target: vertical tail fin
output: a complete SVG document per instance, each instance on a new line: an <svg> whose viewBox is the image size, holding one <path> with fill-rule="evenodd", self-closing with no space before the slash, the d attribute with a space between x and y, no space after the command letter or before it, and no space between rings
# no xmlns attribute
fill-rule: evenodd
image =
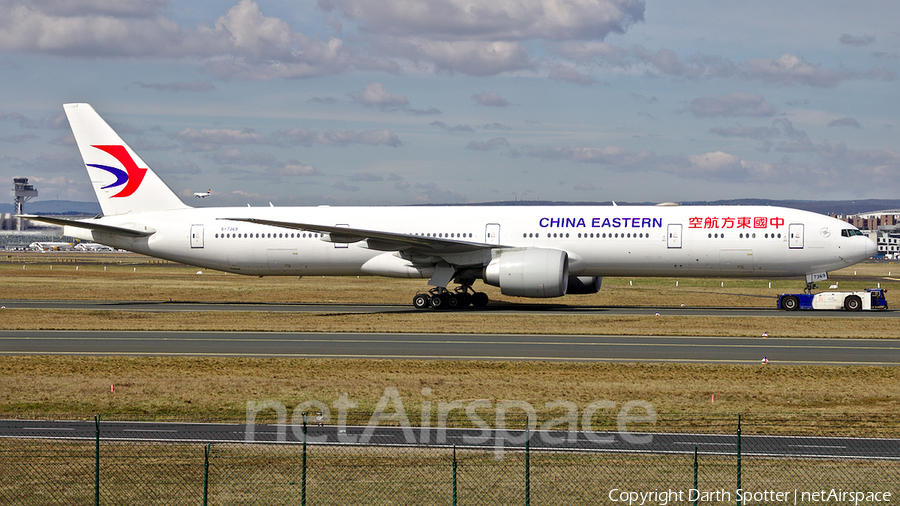
<svg viewBox="0 0 900 506"><path fill-rule="evenodd" d="M147 165L96 112L89 104L67 104L63 106L98 200L104 215L113 215L189 208L177 196Z"/></svg>

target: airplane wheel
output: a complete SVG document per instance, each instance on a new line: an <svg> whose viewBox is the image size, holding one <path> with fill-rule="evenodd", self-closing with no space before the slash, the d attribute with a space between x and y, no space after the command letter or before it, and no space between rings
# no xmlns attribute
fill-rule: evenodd
<svg viewBox="0 0 900 506"><path fill-rule="evenodd" d="M782 308L787 311L792 311L798 309L799 305L799 299L795 296L787 296L782 301Z"/></svg>
<svg viewBox="0 0 900 506"><path fill-rule="evenodd" d="M457 309L462 307L462 302L460 297L456 295L451 295L447 297L447 309Z"/></svg>
<svg viewBox="0 0 900 506"><path fill-rule="evenodd" d="M430 304L433 309L444 309L448 305L447 302L448 302L446 294L435 295L435 296L431 297Z"/></svg>
<svg viewBox="0 0 900 506"><path fill-rule="evenodd" d="M487 294L480 292L476 292L472 297L472 305L477 308L481 308L486 306L489 301Z"/></svg>
<svg viewBox="0 0 900 506"><path fill-rule="evenodd" d="M416 309L424 309L430 307L430 297L426 294L417 294L413 300L413 304Z"/></svg>
<svg viewBox="0 0 900 506"><path fill-rule="evenodd" d="M844 307L848 311L859 311L861 308L861 300L858 296L850 296L845 299Z"/></svg>

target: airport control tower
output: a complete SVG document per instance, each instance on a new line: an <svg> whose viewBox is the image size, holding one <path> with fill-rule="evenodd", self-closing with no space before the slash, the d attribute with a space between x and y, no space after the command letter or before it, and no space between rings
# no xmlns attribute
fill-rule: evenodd
<svg viewBox="0 0 900 506"><path fill-rule="evenodd" d="M28 178L14 178L14 188L12 191L15 197L15 211L18 216L24 214L24 203L38 196L38 192L33 185L28 184ZM23 221L20 217L17 221L17 230L24 230Z"/></svg>

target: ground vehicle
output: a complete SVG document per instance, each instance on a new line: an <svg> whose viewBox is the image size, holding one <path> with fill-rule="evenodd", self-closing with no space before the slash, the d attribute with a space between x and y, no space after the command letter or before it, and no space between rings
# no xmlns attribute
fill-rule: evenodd
<svg viewBox="0 0 900 506"><path fill-rule="evenodd" d="M882 309L887 309L888 305L885 296L885 290L879 288L860 291L828 292L796 294L781 294L778 299L777 308L789 311L799 309L822 309L831 310L844 309L851 311Z"/></svg>

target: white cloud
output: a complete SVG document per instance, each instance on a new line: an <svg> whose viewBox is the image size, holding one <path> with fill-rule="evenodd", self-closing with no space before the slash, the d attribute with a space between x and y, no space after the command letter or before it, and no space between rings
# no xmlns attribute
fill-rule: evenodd
<svg viewBox="0 0 900 506"><path fill-rule="evenodd" d="M219 146L253 144L270 145L275 143L263 135L258 133L251 129L238 130L234 129L196 129L189 127L174 134L175 138L184 143L185 147L190 151L211 151L215 149Z"/></svg>
<svg viewBox="0 0 900 506"><path fill-rule="evenodd" d="M558 64L552 64L548 77L548 78L552 80L584 85L590 85L594 83L595 79L588 75L582 73L570 66Z"/></svg>
<svg viewBox="0 0 900 506"><path fill-rule="evenodd" d="M338 146L345 146L354 143L370 145L385 145L395 147L402 145L402 143L397 135L387 129L379 129L360 132L350 131L342 131L330 130L323 132L317 136L317 140L321 145Z"/></svg>
<svg viewBox="0 0 900 506"><path fill-rule="evenodd" d="M779 59L763 58L757 58L748 60L742 65L748 79L760 79L766 82L785 85L794 85L798 84L824 88L834 87L844 80L854 77L854 73L846 70L835 70L816 65L809 64L799 57L791 54L784 54Z"/></svg>
<svg viewBox="0 0 900 506"><path fill-rule="evenodd" d="M482 92L472 95L472 99L479 105L497 107L506 107L512 104L500 97L499 93L495 92Z"/></svg>
<svg viewBox="0 0 900 506"><path fill-rule="evenodd" d="M617 146L609 146L604 148L586 147L572 148L568 147L556 148L548 148L532 150L529 155L546 159L567 160L582 163L593 163L613 166L620 169L639 168L651 168L658 160L655 154L647 150L636 152Z"/></svg>
<svg viewBox="0 0 900 506"><path fill-rule="evenodd" d="M238 148L233 147L220 150L211 155L212 160L218 163L227 164L258 165L264 166L271 165L275 161L274 156L269 153L261 152L246 152Z"/></svg>
<svg viewBox="0 0 900 506"><path fill-rule="evenodd" d="M494 75L504 72L535 68L527 49L519 42L498 41L460 40L446 41L417 38L403 41L396 41L390 44L396 55L413 60L425 60L430 62L440 71L455 72L475 76L485 76ZM387 51L387 46L381 48Z"/></svg>
<svg viewBox="0 0 900 506"><path fill-rule="evenodd" d="M30 133L8 136L0 138L0 142L10 143L17 144L29 140L33 140L39 138L34 133L28 132Z"/></svg>
<svg viewBox="0 0 900 506"><path fill-rule="evenodd" d="M870 35L856 36L848 34L843 34L839 37L839 41L843 44L853 46L866 46L871 44L875 42L875 37Z"/></svg>
<svg viewBox="0 0 900 506"><path fill-rule="evenodd" d="M474 132L473 128L467 125L460 125L450 126L444 122L440 121L434 121L428 124L432 126L438 127L451 132L462 132L460 131L469 132Z"/></svg>
<svg viewBox="0 0 900 506"><path fill-rule="evenodd" d="M277 140L277 144L290 145L300 145L308 147L316 144L330 146L346 146L350 144L381 145L396 147L404 144L395 133L388 129L378 129L359 132L348 130L329 130L322 132L315 131L304 128L294 128L287 130L281 130L274 133L272 137Z"/></svg>
<svg viewBox="0 0 900 506"><path fill-rule="evenodd" d="M280 176L312 176L321 175L321 173L313 166L301 163L295 160L293 160L268 170L268 174Z"/></svg>
<svg viewBox="0 0 900 506"><path fill-rule="evenodd" d="M436 183L427 183L423 184L417 183L412 187L421 193L415 200L421 202L443 203L456 202L463 202L467 201L466 196L459 191L448 188L438 187ZM396 188L402 191L406 189L401 187L400 182Z"/></svg>
<svg viewBox="0 0 900 506"><path fill-rule="evenodd" d="M569 41L550 46L553 51L562 56L576 61L585 62L593 59L598 56L606 60L615 60L620 59L626 56L628 50L603 42L589 41L585 42L581 41Z"/></svg>
<svg viewBox="0 0 900 506"><path fill-rule="evenodd" d="M732 127L714 127L708 131L711 133L725 137L747 138L757 140L769 139L780 135L781 131L774 127L747 127L740 125Z"/></svg>
<svg viewBox="0 0 900 506"><path fill-rule="evenodd" d="M504 146L508 146L509 142L504 137L498 137L485 141L472 141L467 146L468 149L478 151L489 151L497 149Z"/></svg>
<svg viewBox="0 0 900 506"><path fill-rule="evenodd" d="M855 128L860 128L861 126L857 120L853 118L849 117L841 117L831 121L826 125L829 127L843 126L847 126Z"/></svg>
<svg viewBox="0 0 900 506"><path fill-rule="evenodd" d="M336 181L332 186L333 188L338 189L344 191L359 191L361 187L357 186L348 184L343 181Z"/></svg>
<svg viewBox="0 0 900 506"><path fill-rule="evenodd" d="M382 0L321 0L318 5L325 11L339 10L347 19L358 24L366 39L382 53L432 65L439 71L455 72L478 76L495 75L504 72L535 68L530 53L524 44L529 41L601 41L610 33L624 33L629 26L644 19L644 0L526 0L522 1L506 0L483 2L468 0L427 0L411 3Z"/></svg>
<svg viewBox="0 0 900 506"><path fill-rule="evenodd" d="M403 111L410 114L419 115L427 115L442 114L441 111L432 107L427 109L418 109L410 107L408 97L390 92L379 82L373 82L366 86L362 92L349 94L354 101L366 107L374 107L388 111Z"/></svg>
<svg viewBox="0 0 900 506"><path fill-rule="evenodd" d="M740 158L736 156L719 151L696 155L690 155L689 159L693 167L699 171L708 173L712 172L733 171L741 167Z"/></svg>
<svg viewBox="0 0 900 506"><path fill-rule="evenodd" d="M3 113L5 112L0 111L0 121L8 121L17 123L21 128L37 128L40 123L19 113L15 112Z"/></svg>
<svg viewBox="0 0 900 506"><path fill-rule="evenodd" d="M326 11L336 8L347 18L359 23L363 31L402 37L421 36L438 39L501 40L561 40L582 39L601 40L611 32L622 33L632 24L643 20L645 6L643 0L497 0L486 2L467 0L423 0L411 3L388 0L323 0L318 4Z"/></svg>
<svg viewBox="0 0 900 506"><path fill-rule="evenodd" d="M702 97L691 100L690 110L696 117L735 116L768 117L777 114L774 106L766 101L762 96L749 93L736 92L729 95L721 95L709 97Z"/></svg>
<svg viewBox="0 0 900 506"><path fill-rule="evenodd" d="M207 72L221 79L243 78L248 79L295 78L336 74L355 67L391 69L392 65L377 58L362 62L340 40L332 37L325 41L293 31L287 23L277 18L264 16L253 0L241 0L210 26L185 27L163 16L162 9L169 3L155 0L142 1L104 2L100 0L74 0L63 7L64 2L47 1L18 4L7 2L0 4L0 50L61 55L84 58L124 57L131 58L163 58L181 60L200 60Z"/></svg>
<svg viewBox="0 0 900 506"><path fill-rule="evenodd" d="M367 107L375 107L388 109L409 107L409 100L405 96L389 92L380 82L372 82L365 87L362 92L351 95L354 101Z"/></svg>
<svg viewBox="0 0 900 506"><path fill-rule="evenodd" d="M377 182L384 181L384 176L367 172L359 172L349 177L349 181L368 182Z"/></svg>
<svg viewBox="0 0 900 506"><path fill-rule="evenodd" d="M203 81L197 81L189 83L183 82L157 83L145 83L140 81L136 81L135 84L143 88L153 89L157 91L180 92L184 91L191 92L196 92L211 91L215 89L215 85L209 82Z"/></svg>

